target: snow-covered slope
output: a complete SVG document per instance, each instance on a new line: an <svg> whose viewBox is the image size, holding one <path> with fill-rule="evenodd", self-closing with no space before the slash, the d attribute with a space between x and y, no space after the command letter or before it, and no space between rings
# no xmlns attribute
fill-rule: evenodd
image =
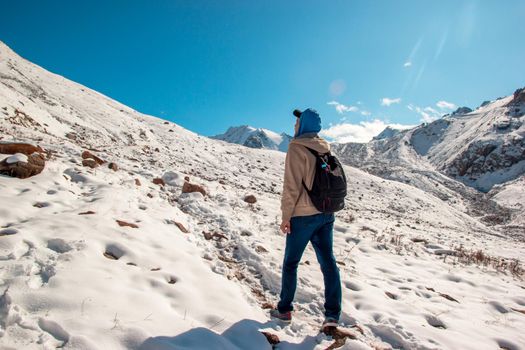
<svg viewBox="0 0 525 350"><path fill-rule="evenodd" d="M42 174L23 180L0 175L0 344L3 349L229 349L271 349L260 329L279 335L279 349L326 349L333 341L316 333L323 314L322 278L312 248L308 248L301 264L293 325L283 328L268 319L264 304L277 302L285 237L278 232L280 194L285 153L253 149L200 136L172 123L139 113L92 90L48 72L24 60L0 42L0 142L21 141L41 145L50 155ZM520 265L511 265L512 259L523 259L524 243L510 239L454 205L408 184L383 179L351 167L344 167L350 183L346 209L337 213L333 243L343 282L343 313L341 321L347 325L358 321L364 332L348 342L341 349L524 349L525 303ZM94 169L81 165L81 154L85 149L118 166L117 172L104 165ZM476 264L460 246L507 260L485 266ZM203 186L207 193L181 193L184 181ZM242 200L251 193L258 201L252 205ZM165 185L153 184L154 178L164 178ZM137 226L119 226L118 220Z"/></svg>
<svg viewBox="0 0 525 350"><path fill-rule="evenodd" d="M509 181L525 177L525 103L522 99L523 90L518 90L515 95L485 103L474 111L464 108L431 123L376 139L366 144L351 143L345 144L334 144L332 148L346 164L355 166L382 177L411 184L448 202L457 208L475 216L485 215L485 221L500 224L505 223L512 226L511 231L525 236L525 227L514 227L515 219L525 213L513 207L506 207L500 202L491 201L492 193L486 195L478 191L487 192L496 184L504 184Z"/></svg>
<svg viewBox="0 0 525 350"><path fill-rule="evenodd" d="M283 152L287 151L289 143L292 137L284 133L279 134L270 130L262 128L255 128L244 124L243 126L231 127L223 134L210 137L212 138L246 146L252 148L258 148L278 150Z"/></svg>

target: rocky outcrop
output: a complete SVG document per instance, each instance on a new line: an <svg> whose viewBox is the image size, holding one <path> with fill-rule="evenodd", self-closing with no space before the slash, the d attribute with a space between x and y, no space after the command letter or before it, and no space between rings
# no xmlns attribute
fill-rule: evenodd
<svg viewBox="0 0 525 350"><path fill-rule="evenodd" d="M513 106L523 104L525 104L525 88L520 88L515 91L513 95L513 99L508 103L508 106Z"/></svg>
<svg viewBox="0 0 525 350"><path fill-rule="evenodd" d="M454 111L451 115L454 116L462 115L467 114L473 111L472 110L472 109L468 107L462 106L464 107L460 107Z"/></svg>
<svg viewBox="0 0 525 350"><path fill-rule="evenodd" d="M469 180L474 181L481 178L484 174L493 173L503 169L508 169L514 166L518 166L518 163L525 161L525 138L515 138L498 141L496 140L475 142L470 144L467 150L458 155L450 165L444 170L448 175L453 176L465 177ZM483 184L478 184L478 188L487 192L490 188L484 188Z"/></svg>

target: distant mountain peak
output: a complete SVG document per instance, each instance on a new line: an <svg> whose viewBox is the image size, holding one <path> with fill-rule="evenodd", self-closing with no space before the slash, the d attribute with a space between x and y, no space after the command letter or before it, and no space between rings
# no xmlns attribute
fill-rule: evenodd
<svg viewBox="0 0 525 350"><path fill-rule="evenodd" d="M271 149L286 152L290 141L293 137L283 132L280 134L270 130L262 128L257 128L247 125L243 125L239 126L235 126L229 127L225 133L209 137L211 138L242 145L252 148Z"/></svg>
<svg viewBox="0 0 525 350"><path fill-rule="evenodd" d="M401 131L400 129L396 129L389 126L387 126L383 131L374 137L373 138L372 140L381 140L390 138L400 133Z"/></svg>

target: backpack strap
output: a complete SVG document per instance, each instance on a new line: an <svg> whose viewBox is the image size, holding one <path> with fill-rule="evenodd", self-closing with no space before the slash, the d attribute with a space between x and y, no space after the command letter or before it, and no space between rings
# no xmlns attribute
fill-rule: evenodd
<svg viewBox="0 0 525 350"><path fill-rule="evenodd" d="M330 154L330 151L329 151L325 153L320 153L317 151L313 149L303 145L306 149L310 151L313 155L317 157L317 156L322 155Z"/></svg>

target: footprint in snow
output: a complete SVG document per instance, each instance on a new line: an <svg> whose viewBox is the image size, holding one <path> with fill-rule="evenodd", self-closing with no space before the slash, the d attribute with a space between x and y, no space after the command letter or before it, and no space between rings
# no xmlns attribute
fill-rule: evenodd
<svg viewBox="0 0 525 350"><path fill-rule="evenodd" d="M64 347L68 342L70 337L69 333L62 328L59 324L54 321L43 319L45 318L40 318L38 322L39 327L45 332L49 333L52 336L58 341L62 341L64 343L59 347Z"/></svg>
<svg viewBox="0 0 525 350"><path fill-rule="evenodd" d="M426 315L425 317L428 324L436 328L445 329L447 328L444 322L437 317L433 315Z"/></svg>
<svg viewBox="0 0 525 350"><path fill-rule="evenodd" d="M47 248L54 251L58 253L65 253L71 251L73 248L68 242L63 239L59 238L56 238L48 240L47 244Z"/></svg>
<svg viewBox="0 0 525 350"><path fill-rule="evenodd" d="M358 291L362 290L362 287L358 284L354 282L344 282L345 287L353 291Z"/></svg>
<svg viewBox="0 0 525 350"><path fill-rule="evenodd" d="M510 341L503 339L495 339L496 342L499 347L499 349L504 350L518 350L522 349L522 348Z"/></svg>
<svg viewBox="0 0 525 350"><path fill-rule="evenodd" d="M107 245L105 250L103 254L106 258L113 260L118 260L123 256L126 254L126 248L121 245L114 243Z"/></svg>
<svg viewBox="0 0 525 350"><path fill-rule="evenodd" d="M8 228L0 230L0 236L7 236L17 234L19 231L17 229L11 228Z"/></svg>
<svg viewBox="0 0 525 350"><path fill-rule="evenodd" d="M33 207L39 208L43 208L48 207L51 205L49 202L37 202L33 204Z"/></svg>
<svg viewBox="0 0 525 350"><path fill-rule="evenodd" d="M499 302L497 301L491 301L490 300L489 305L497 311L503 314L511 312L509 311L511 310Z"/></svg>

